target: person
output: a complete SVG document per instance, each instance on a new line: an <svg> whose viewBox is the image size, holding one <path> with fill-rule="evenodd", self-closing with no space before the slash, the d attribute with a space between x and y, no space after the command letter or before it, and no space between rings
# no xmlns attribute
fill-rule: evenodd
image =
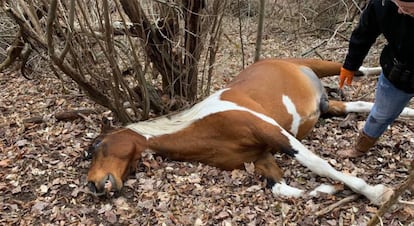
<svg viewBox="0 0 414 226"><path fill-rule="evenodd" d="M377 83L374 105L367 119L363 128L359 133L353 148L346 150L342 150L337 153L342 157L348 157L353 158L362 156L372 147L387 128L397 118L404 108L414 96L414 0L370 0L361 15L360 20L357 26L353 31L350 38L348 50L345 60L342 66L339 78L339 88L342 89L345 84L350 86L355 72L361 65L369 50L379 35L383 35L387 41L387 43L382 50L380 58L380 63L382 70Z"/></svg>

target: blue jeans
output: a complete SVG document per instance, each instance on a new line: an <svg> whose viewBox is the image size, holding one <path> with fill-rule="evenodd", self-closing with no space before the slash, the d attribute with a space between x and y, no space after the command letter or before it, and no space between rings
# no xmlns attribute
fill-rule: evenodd
<svg viewBox="0 0 414 226"><path fill-rule="evenodd" d="M375 138L380 137L387 128L400 114L414 95L414 93L410 94L404 92L398 89L381 73L377 84L377 88L375 96L375 101L364 127L363 132L370 137Z"/></svg>

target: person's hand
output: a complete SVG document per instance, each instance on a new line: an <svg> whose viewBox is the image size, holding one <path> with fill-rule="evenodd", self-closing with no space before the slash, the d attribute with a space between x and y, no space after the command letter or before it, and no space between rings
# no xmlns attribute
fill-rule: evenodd
<svg viewBox="0 0 414 226"><path fill-rule="evenodd" d="M346 81L346 85L351 85L353 78L355 74L355 71L351 71L342 67L341 67L339 79L339 88L342 89Z"/></svg>

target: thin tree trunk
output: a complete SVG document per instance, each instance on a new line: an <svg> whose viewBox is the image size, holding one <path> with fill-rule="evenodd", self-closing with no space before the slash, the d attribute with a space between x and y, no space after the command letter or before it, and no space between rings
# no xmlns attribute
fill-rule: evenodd
<svg viewBox="0 0 414 226"><path fill-rule="evenodd" d="M183 0L183 4L186 9L187 13L185 13L185 24L186 29L185 36L185 45L187 54L185 54L184 63L188 69L186 77L186 84L189 87L184 90L186 91L185 96L192 100L196 100L197 90L198 62L200 58L201 48L202 44L200 34L201 36L201 21L199 15L203 7L203 0Z"/></svg>
<svg viewBox="0 0 414 226"><path fill-rule="evenodd" d="M262 42L263 30L264 16L265 0L260 0L260 8L258 26L256 42L255 57L254 61L257 62L259 59L260 61L261 50Z"/></svg>

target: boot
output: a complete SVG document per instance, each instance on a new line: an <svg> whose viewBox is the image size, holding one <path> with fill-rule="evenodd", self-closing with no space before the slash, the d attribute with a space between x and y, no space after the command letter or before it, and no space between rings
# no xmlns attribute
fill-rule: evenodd
<svg viewBox="0 0 414 226"><path fill-rule="evenodd" d="M339 156L344 157L354 158L362 156L375 144L378 139L379 138L374 138L370 137L367 135L361 130L358 135L358 137L356 140L355 145L353 149L343 150L337 152Z"/></svg>

